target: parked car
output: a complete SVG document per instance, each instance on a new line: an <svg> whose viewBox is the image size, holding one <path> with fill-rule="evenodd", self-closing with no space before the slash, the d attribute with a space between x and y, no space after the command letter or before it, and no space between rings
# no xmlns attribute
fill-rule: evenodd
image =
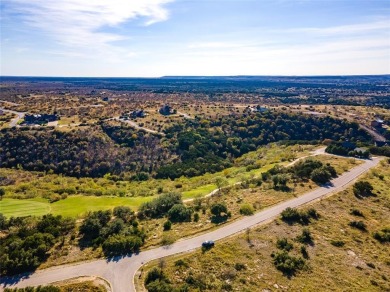
<svg viewBox="0 0 390 292"><path fill-rule="evenodd" d="M210 240L206 241L205 240L202 244L202 247L205 248L210 248L214 247L215 244L214 241Z"/></svg>

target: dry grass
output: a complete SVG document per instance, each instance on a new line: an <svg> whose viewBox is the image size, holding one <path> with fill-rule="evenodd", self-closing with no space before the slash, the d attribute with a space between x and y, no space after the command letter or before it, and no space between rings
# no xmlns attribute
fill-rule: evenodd
<svg viewBox="0 0 390 292"><path fill-rule="evenodd" d="M254 228L250 233L250 245L245 234L217 243L216 247L205 253L198 251L187 255L166 259L166 267L164 271L175 286L179 287L184 285L187 277L191 275L194 279L198 279L207 287L202 291L272 291L277 289L293 291L390 291L390 275L389 244L381 244L372 237L372 233L390 225L390 166L387 162L382 164L364 176L363 180L369 180L374 187L374 192L376 196L363 199L359 199L354 196L351 187L333 196L316 203L312 206L321 214L321 218L307 226L314 238L314 244L306 246L309 256L306 269L291 277L287 277L275 268L272 262L271 253L277 251L276 242L277 238L287 237L294 245L294 249L291 254L300 255L300 248L302 244L294 240L302 231L303 227L299 225L289 225L279 220L273 222L267 225ZM363 232L348 225L352 220L363 220L367 226L367 232ZM350 209L359 209L364 215L364 219L350 214ZM180 258L187 263L188 267L175 267L174 262ZM330 243L334 241L343 241L345 246L337 247ZM237 263L246 265L244 269L238 271L234 268ZM190 291L197 291L194 285L189 285ZM143 270L147 270L155 264L151 263ZM378 174L382 174L386 177L382 180Z"/></svg>

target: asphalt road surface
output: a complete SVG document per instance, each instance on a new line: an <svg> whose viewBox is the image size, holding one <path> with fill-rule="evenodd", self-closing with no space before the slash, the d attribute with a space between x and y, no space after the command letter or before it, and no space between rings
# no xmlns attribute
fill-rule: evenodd
<svg viewBox="0 0 390 292"><path fill-rule="evenodd" d="M24 118L25 113L23 112L19 112L11 110L7 110L3 108L0 108L2 110L5 112L13 113L13 114L17 115L17 117L12 119L9 126L11 127L15 127L19 121L20 120Z"/></svg>
<svg viewBox="0 0 390 292"><path fill-rule="evenodd" d="M379 163L379 157L365 162L331 181L329 185L315 189L300 196L281 203L259 212L252 216L246 217L230 224L228 223L213 231L191 238L179 241L169 246L161 247L141 252L135 255L118 258L111 260L104 259L70 265L60 266L38 271L30 275L11 278L2 278L0 281L2 291L6 287L21 287L42 285L77 277L84 276L100 276L110 282L114 292L122 292L135 291L133 280L135 275L140 267L146 262L175 254L187 252L201 247L201 243L206 240L212 240L216 241L230 236L243 231L258 224L266 222L278 216L282 211L288 207L297 207L339 191L352 183L359 176Z"/></svg>

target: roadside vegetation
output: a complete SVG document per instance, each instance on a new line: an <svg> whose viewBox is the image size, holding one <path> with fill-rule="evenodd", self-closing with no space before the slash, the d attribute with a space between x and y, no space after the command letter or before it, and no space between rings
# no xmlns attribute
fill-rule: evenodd
<svg viewBox="0 0 390 292"><path fill-rule="evenodd" d="M379 166L368 173L360 180L346 190L301 209L289 209L282 213L280 219L266 225L254 228L244 234L216 243L215 247L207 252L197 251L190 254L166 258L161 272L163 281L146 281L148 275L153 269L161 267L157 262L145 265L143 276L138 283L139 287L144 286L151 291L160 285L169 285L170 289L213 291L225 290L254 291L265 289L312 290L325 287L330 291L340 290L346 287L358 291L385 291L390 289L389 278L390 269L388 255L390 216L390 195L388 188L390 173L390 161L383 160ZM371 196L357 196L354 190L362 183L372 186ZM317 279L322 279L320 285Z"/></svg>
<svg viewBox="0 0 390 292"><path fill-rule="evenodd" d="M83 219L72 232L63 235L62 245L58 245L56 241L49 241L45 243L47 247L43 253L41 259L32 266L28 265L24 269L29 270L34 269L40 265L44 267L57 264L102 256L111 257L117 255L129 254L153 246L172 244L178 238L204 232L228 221L236 220L242 216L247 216L269 206L300 194L316 186L316 183L307 178L300 179L296 178L286 181L283 188L280 187L280 178L276 186L274 180L269 178L270 173L274 173L275 169L282 172L288 178L300 169L306 169L308 164L322 167L321 156L302 160L292 166L272 168L258 177L252 176L237 184L229 184L229 178L224 178L226 184L221 180L215 184L220 185L225 185L212 196L207 198L200 198L187 202L183 202L181 194L176 192L163 193L147 201L140 203L137 215L134 209L127 206L114 206L105 210L93 211L86 214ZM10 217L4 220L3 230L9 235L0 240L6 246L10 243L6 240L13 240L7 222L13 222L15 217ZM335 162L338 169L354 167L356 162L351 163L350 159L336 157ZM71 200L73 206L77 206L78 196L70 196L69 198L50 204L53 209L58 204ZM20 220L28 222L33 218L26 217ZM316 216L315 212L309 212L312 219ZM91 203L94 197L85 197ZM16 273L16 270L10 269L8 273ZM325 162L333 157L327 156ZM1 203L8 202L4 198ZM34 229L29 234L35 234ZM119 197L118 200L128 199ZM106 198L108 203L111 198Z"/></svg>
<svg viewBox="0 0 390 292"><path fill-rule="evenodd" d="M276 163L285 163L297 157L307 155L314 146L284 146L270 145L266 147L262 147L239 158L235 161L234 166L218 173L189 178L183 177L173 180L168 179L164 180L149 179L145 181L138 181L114 180L110 174L102 178L77 178L42 172L32 172L21 169L6 169L0 168L0 184L6 193L0 203L3 213L8 216L29 215L40 215L50 211L56 214L67 216L78 216L85 215L87 211L96 211L100 209L111 209L115 206L127 205L136 211L143 202L153 199L156 195L169 192L181 192L184 199L200 197L208 194L221 184L225 187L253 176L257 176L271 167ZM24 199L22 200L8 200L12 199Z"/></svg>

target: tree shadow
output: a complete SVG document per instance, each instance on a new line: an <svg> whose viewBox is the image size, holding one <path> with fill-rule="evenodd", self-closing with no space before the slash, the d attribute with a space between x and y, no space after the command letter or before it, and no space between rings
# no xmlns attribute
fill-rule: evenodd
<svg viewBox="0 0 390 292"><path fill-rule="evenodd" d="M224 215L220 216L212 216L211 218L211 222L215 224L219 224L224 223L227 221L228 217L228 215Z"/></svg>
<svg viewBox="0 0 390 292"><path fill-rule="evenodd" d="M118 262L123 259L127 257L132 257L133 255L137 255L139 254L139 250L138 250L134 252L131 252L120 254L113 252L104 252L104 254L106 258L106 262Z"/></svg>
<svg viewBox="0 0 390 292"><path fill-rule="evenodd" d="M333 183L329 181L329 182L324 183L320 184L316 184L318 185L325 188L329 188L327 189L334 187L334 184Z"/></svg>
<svg viewBox="0 0 390 292"><path fill-rule="evenodd" d="M6 288L7 286L11 286L16 284L23 280L28 279L35 271L36 270L32 271L16 275L12 276L8 276L2 277L0 279L0 288Z"/></svg>
<svg viewBox="0 0 390 292"><path fill-rule="evenodd" d="M293 189L287 186L276 186L273 188L277 191L286 192L291 192L292 190Z"/></svg>
<svg viewBox="0 0 390 292"><path fill-rule="evenodd" d="M370 192L369 193L357 194L359 193L354 193L355 197L362 200L363 199L371 197L377 197L377 194Z"/></svg>

